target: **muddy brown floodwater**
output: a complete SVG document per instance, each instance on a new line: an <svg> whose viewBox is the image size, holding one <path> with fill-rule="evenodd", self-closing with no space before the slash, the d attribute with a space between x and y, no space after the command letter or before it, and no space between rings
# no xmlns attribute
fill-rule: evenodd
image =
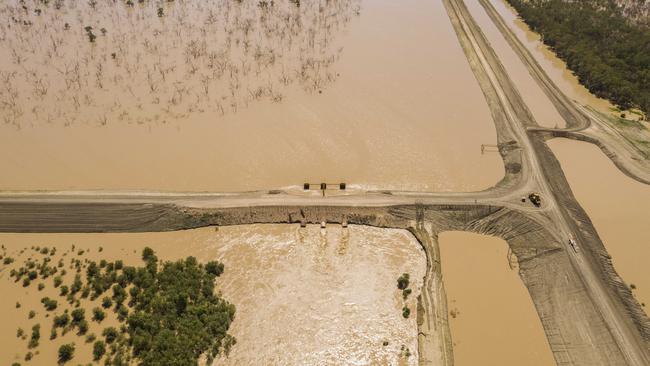
<svg viewBox="0 0 650 366"><path fill-rule="evenodd" d="M33 246L57 247L57 255L61 256L74 244L76 250L66 256L98 260L103 258L109 260L122 259L126 265L141 265L141 251L146 246L153 248L160 259L173 260L192 255L200 261L219 260L225 264L225 272L217 281L217 289L237 307L236 317L229 331L238 339L228 359L217 360L214 364L237 365L327 365L336 364L417 365L417 327L415 319L415 302L421 288L426 262L421 246L408 232L355 226L344 229L333 226L322 231L317 225L302 229L295 225L256 225L202 229L165 233L119 234L0 234L0 242L17 261L11 266L21 264L33 251L28 250ZM42 336L33 364L53 364L59 344L75 341L78 346L74 362L91 362L91 346L71 332L51 342L48 338L52 319L46 319L40 300L44 295L58 298L48 279L45 290L38 291L35 283L25 289L8 278L9 267L0 264L0 290L5 298L0 304L3 326L0 332L0 359L6 362L21 359L27 351L27 341L16 338L16 329L21 326L28 334L33 324L40 323ZM404 272L410 273L412 293L405 304L413 311L409 320L402 317L403 300L395 281ZM87 314L95 304L87 300L80 300ZM102 328L90 321L90 331L99 334ZM27 317L28 310L37 310L37 316L30 321ZM410 357L406 357L402 345L411 352ZM15 301L20 301L22 306L15 309ZM18 254L23 247L28 249L23 255ZM84 250L82 257L75 254L80 250Z"/></svg>
<svg viewBox="0 0 650 366"><path fill-rule="evenodd" d="M137 189L183 191L235 191L300 185L304 182L344 182L364 188L391 188L432 191L471 191L489 188L503 176L503 165L498 153L481 155L480 144L495 144L496 134L489 110L440 2L420 0L390 1L386 0L307 2L297 10L288 0L274 2L274 8L260 7L257 0L237 2L165 2L161 18L154 2L129 8L122 2L98 2L92 10L90 3L57 1L37 13L31 4L26 12L18 1L3 2L0 12L13 21L0 25L1 47L12 51L0 53L2 115L6 120L0 126L0 189ZM97 37L91 44L88 31Z"/></svg>
<svg viewBox="0 0 650 366"><path fill-rule="evenodd" d="M650 186L638 182L622 174L614 165L596 146L587 143L558 139L548 143L560 162L565 175L577 200L588 214L612 259L616 271L628 285L634 284L636 289L631 290L648 314L650 304L650 267L647 262L650 257L650 228L648 224L648 215L650 204Z"/></svg>
<svg viewBox="0 0 650 366"><path fill-rule="evenodd" d="M511 269L508 257L508 247L506 242L499 238L463 232L444 232L439 237L442 272L450 314L449 320L452 339L455 365L460 366L482 365L507 366L529 365L534 366L550 366L555 365L552 354L533 303L516 270L516 259L513 263L515 269Z"/></svg>
<svg viewBox="0 0 650 366"><path fill-rule="evenodd" d="M487 14L484 9L477 0L471 0L466 2L469 10L492 46L500 61L507 71L508 75L512 80L516 86L524 101L537 121L541 126L552 127L564 127L565 123L551 102L546 96L542 90L530 75L527 69L499 31Z"/></svg>

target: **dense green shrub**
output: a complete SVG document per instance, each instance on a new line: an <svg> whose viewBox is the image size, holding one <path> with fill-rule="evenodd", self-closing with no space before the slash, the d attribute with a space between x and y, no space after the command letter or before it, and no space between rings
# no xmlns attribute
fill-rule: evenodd
<svg viewBox="0 0 650 366"><path fill-rule="evenodd" d="M63 313L63 314L59 316L55 316L53 319L53 324L56 329L56 327L60 327L62 328L68 325L70 321L70 317L67 313Z"/></svg>
<svg viewBox="0 0 650 366"><path fill-rule="evenodd" d="M88 322L84 319L77 323L78 331L78 335L82 335L86 334L89 328Z"/></svg>
<svg viewBox="0 0 650 366"><path fill-rule="evenodd" d="M99 322L103 321L105 317L105 313L101 308L97 307L96 307L94 308L93 309L93 315L92 319L95 321Z"/></svg>
<svg viewBox="0 0 650 366"><path fill-rule="evenodd" d="M398 289L403 290L409 287L410 277L408 273L403 273L398 279L397 281L397 285Z"/></svg>
<svg viewBox="0 0 650 366"><path fill-rule="evenodd" d="M58 362L62 364L73 359L75 350L75 346L73 342L69 344L65 344L61 346L60 347L58 351Z"/></svg>
<svg viewBox="0 0 650 366"><path fill-rule="evenodd" d="M209 357L214 357L221 351L227 352L235 340L226 333L234 317L235 307L214 294L214 280L223 270L221 264L215 262L209 266L209 270L191 257L175 262L166 262L159 266L153 250L145 248L142 258L147 264L146 271L138 269L134 284L140 288L141 294L134 303L134 311L127 319L129 339L133 346L133 353L145 364L161 364L168 360L178 360L180 364L195 365L200 355L207 352Z"/></svg>
<svg viewBox="0 0 650 366"><path fill-rule="evenodd" d="M74 309L71 313L72 321L73 324L76 324L80 322L85 319L85 310L81 308L76 308L78 309Z"/></svg>
<svg viewBox="0 0 650 366"><path fill-rule="evenodd" d="M146 248L142 253L143 267L124 266L123 261L107 262L103 260L98 263L86 261L85 276L77 274L70 287L63 284L64 269L54 279L55 286L75 309L54 316L50 339L56 339L59 327L63 336L74 328L78 329L77 334L81 336L88 332L89 325L79 299L74 295L81 291L88 296L92 293L92 299L98 299L102 293L101 307L108 309L112 307L121 323L120 327L106 327L102 333L103 339L97 341L92 333L86 337L86 343L93 343L93 355L96 361L106 356L106 363L115 365L133 363L151 365L198 365L199 357L205 355L209 364L218 353L227 353L237 340L227 333L235 314L235 307L214 293L214 281L224 270L223 264L215 260L201 265L193 256L174 262L159 261L152 249ZM75 350L74 344L65 344L59 348L59 362L64 363L73 358ZM36 278L29 270L37 267L36 263L26 263L25 267L15 273L16 280ZM100 306L92 309L92 320L100 322L108 315ZM48 312L57 309L57 301L44 296L41 301ZM40 338L40 325L33 328L29 347L36 347ZM76 266L79 273L84 267L80 261L73 259L69 266ZM53 270L44 268L46 261L36 269L49 275ZM19 337L23 336L23 330L18 330ZM29 316L34 317L36 313L32 311Z"/></svg>
<svg viewBox="0 0 650 366"><path fill-rule="evenodd" d="M404 289L403 288L402 293L403 298L405 301L412 292L412 289L408 288Z"/></svg>
<svg viewBox="0 0 650 366"><path fill-rule="evenodd" d="M102 341L96 341L93 345L93 360L96 361L100 360L106 352L106 347L104 342Z"/></svg>
<svg viewBox="0 0 650 366"><path fill-rule="evenodd" d="M103 330L102 335L105 337L106 343L110 344L114 342L114 340L118 337L118 333L115 327L108 327Z"/></svg>
<svg viewBox="0 0 650 366"><path fill-rule="evenodd" d="M35 348L39 345L40 335L40 326L41 325L37 324L32 327L32 332L30 340L28 346L30 348Z"/></svg>
<svg viewBox="0 0 650 366"><path fill-rule="evenodd" d="M42 302L44 306L47 311L52 311L56 309L57 307L57 301L49 298L50 297L45 297L41 299L41 304Z"/></svg>

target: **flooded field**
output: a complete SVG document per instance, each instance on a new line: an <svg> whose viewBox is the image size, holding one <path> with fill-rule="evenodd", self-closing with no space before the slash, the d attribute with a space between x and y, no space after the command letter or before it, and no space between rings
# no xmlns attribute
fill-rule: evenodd
<svg viewBox="0 0 650 366"><path fill-rule="evenodd" d="M548 127L564 127L565 123L551 102L546 96L542 90L531 76L525 66L510 46L477 0L465 1L471 14L479 25L505 68L509 76L516 86L524 101L532 113L538 124Z"/></svg>
<svg viewBox="0 0 650 366"><path fill-rule="evenodd" d="M650 305L650 268L647 261L650 256L650 227L648 227L648 207L650 207L650 187L635 181L621 173L607 157L595 145L561 139L556 139L548 143L560 162L576 199L588 214L605 246L612 257L613 264L618 273L628 285L634 285L633 293L639 302L645 304L646 314Z"/></svg>
<svg viewBox="0 0 650 366"><path fill-rule="evenodd" d="M483 189L495 184L503 175L503 165L497 154L480 155L480 145L495 143L495 130L486 104L440 2L409 0L405 2L340 0L313 2L284 1L198 2L134 3L57 0L46 4L14 1L2 3L0 14L11 21L0 24L0 45L9 52L0 53L1 101L0 152L8 158L0 162L0 189L146 189L184 191L233 191L301 185L304 181L346 182L365 188L392 188L434 191L469 191Z"/></svg>
<svg viewBox="0 0 650 366"><path fill-rule="evenodd" d="M447 232L441 234L439 238L442 264L442 270L450 315L449 319L454 349L454 360L456 366L485 365L515 365L548 366L555 365L547 340L531 299L516 270L510 268L507 243L498 238L463 232Z"/></svg>
<svg viewBox="0 0 650 366"><path fill-rule="evenodd" d="M312 226L302 229L293 225L258 225L220 228L217 232L212 228L166 233L127 234L0 234L0 242L17 262L0 267L0 288L6 299L0 303L4 326L0 334L0 359L7 361L20 361L27 351L27 341L16 337L16 328L21 327L29 333L32 325L40 322L42 337L32 364L52 364L59 345L75 341L77 348L73 362L86 363L92 361L91 346L71 332L52 341L48 339L52 320L46 318L40 299L44 296L58 296L49 279L45 279L46 287L39 292L35 283L25 288L8 278L8 270L29 256L38 256L31 246L57 248L56 260L65 254L65 258L123 260L125 265L141 265L140 253L145 246L153 248L160 259L173 260L193 255L201 262L217 259L225 264L225 272L217 281L217 288L227 300L236 305L237 313L229 332L238 339L228 358L219 360L215 364L238 365L281 364L304 365L336 364L344 360L346 364L417 365L417 327L414 316L416 299L421 287L425 269L425 258L417 241L407 232L352 226L347 229L332 227L325 230ZM405 272L410 274L412 293L405 302L396 286L398 277ZM413 315L406 320L402 315L402 306L410 307ZM102 328L91 321L89 333L99 334ZM89 310L94 304L89 300L81 300L81 306ZM28 319L29 310L36 310L36 317ZM63 283L71 282L73 274L69 273ZM15 301L20 301L21 307L15 308Z"/></svg>

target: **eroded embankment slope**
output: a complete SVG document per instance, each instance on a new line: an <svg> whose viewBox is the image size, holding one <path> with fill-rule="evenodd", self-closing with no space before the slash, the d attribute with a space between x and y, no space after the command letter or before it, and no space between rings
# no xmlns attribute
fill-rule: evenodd
<svg viewBox="0 0 650 366"><path fill-rule="evenodd" d="M620 277L612 265L611 258L603 244L588 215L576 200L556 157L540 137L532 137L533 145L538 155L543 162L542 166L545 172L556 199L560 205L559 209L570 218L569 223L573 224L576 237L582 243L589 243L584 248L583 253L589 255L596 265L595 267L599 275L609 286L615 297L621 300L624 310L628 315L646 343L646 345L650 350L650 320L632 294L629 288Z"/></svg>
<svg viewBox="0 0 650 366"><path fill-rule="evenodd" d="M607 365L620 364L623 358L607 327L590 299L578 274L570 263L567 254L553 232L545 226L544 220L535 219L534 213L516 211L508 208L482 205L404 205L380 207L287 206L277 207L193 208L170 204L118 205L112 208L106 204L93 205L86 203L75 208L84 208L73 216L69 206L63 204L57 209L46 211L40 206L23 207L22 216L30 221L15 227L19 222L17 217L11 222L0 220L0 231L22 231L31 225L30 231L50 232L55 231L120 231L124 232L143 231L161 231L187 229L211 225L235 225L259 223L345 223L405 229L410 230L428 250L429 275L433 279L440 275L439 260L435 254L437 233L445 231L468 231L501 237L507 241L520 262L520 274L532 297L558 364L589 365ZM421 337L423 347L436 351L422 354L438 358L430 364L441 363L448 365L452 358L448 339L439 335L448 332L445 311L440 297L433 299L440 284L437 280L426 285L432 297L421 302L424 314L419 323L422 328L427 323L431 337ZM16 209L11 205L0 204L0 214ZM137 213L135 219L129 220L129 211ZM582 323L586 328L575 326Z"/></svg>

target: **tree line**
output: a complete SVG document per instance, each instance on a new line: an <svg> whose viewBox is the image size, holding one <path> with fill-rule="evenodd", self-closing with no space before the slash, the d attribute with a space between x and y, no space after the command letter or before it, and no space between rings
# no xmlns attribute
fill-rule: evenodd
<svg viewBox="0 0 650 366"><path fill-rule="evenodd" d="M613 0L591 0L577 1L555 0L508 0L528 25L542 36L542 40L558 55L577 76L580 82L596 95L609 100L623 109L638 108L647 114L650 110L650 29L632 22L626 18L621 8Z"/></svg>

